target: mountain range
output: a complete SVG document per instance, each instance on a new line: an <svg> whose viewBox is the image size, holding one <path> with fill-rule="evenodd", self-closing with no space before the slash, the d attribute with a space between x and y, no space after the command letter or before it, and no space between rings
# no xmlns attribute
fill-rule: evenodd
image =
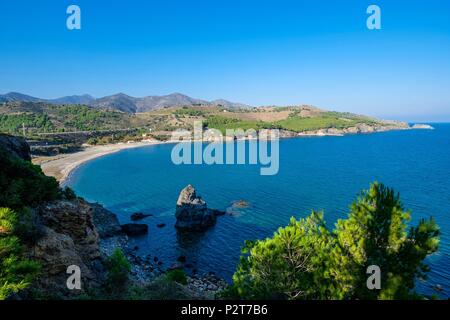
<svg viewBox="0 0 450 320"><path fill-rule="evenodd" d="M96 98L88 94L67 96L55 99L43 99L16 92L11 92L0 96L0 103L16 101L33 102L43 102L51 104L79 104L88 105L92 107L104 109L112 109L128 113L140 113L169 107L180 106L209 106L207 105L222 106L228 108L249 108L250 106L240 103L236 103L221 99L210 101L193 98L183 94L177 93L173 93L168 95L156 96L134 97L121 93L116 94L100 98Z"/></svg>

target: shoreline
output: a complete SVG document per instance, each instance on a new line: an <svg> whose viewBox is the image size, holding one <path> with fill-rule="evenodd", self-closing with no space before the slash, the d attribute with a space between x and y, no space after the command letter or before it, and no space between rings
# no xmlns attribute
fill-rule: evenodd
<svg viewBox="0 0 450 320"><path fill-rule="evenodd" d="M112 144L97 146L88 146L83 150L78 152L47 157L37 157L32 160L33 163L40 166L45 175L54 177L62 186L66 182L72 172L81 165L91 160L104 156L115 153L122 150L131 149L141 147L164 144L170 143L170 141L156 141L152 142L144 142L122 143Z"/></svg>
<svg viewBox="0 0 450 320"><path fill-rule="evenodd" d="M110 144L97 146L88 146L83 150L78 152L46 157L37 157L32 160L34 164L40 165L43 172L48 176L52 176L63 186L70 176L71 173L81 165L91 160L123 150L141 147L174 143L180 142L171 140L165 141L160 141L156 140L154 141ZM428 129L430 128L418 127L394 127L382 128L385 130L377 130L366 132L327 132L323 130L319 130L311 132L297 133L294 135L280 136L280 139L291 138L323 137L328 136L342 136L354 134L369 134L381 132L401 130ZM212 141L207 141L203 140L203 142L214 142ZM248 140L248 137L243 140Z"/></svg>

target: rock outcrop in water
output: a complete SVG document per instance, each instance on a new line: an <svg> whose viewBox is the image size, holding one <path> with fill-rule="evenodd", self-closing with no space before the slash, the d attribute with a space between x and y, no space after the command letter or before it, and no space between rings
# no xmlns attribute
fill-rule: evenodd
<svg viewBox="0 0 450 320"><path fill-rule="evenodd" d="M415 129L425 129L432 130L435 128L427 124L415 124L410 128Z"/></svg>
<svg viewBox="0 0 450 320"><path fill-rule="evenodd" d="M130 224L127 224L121 225L121 229L123 233L124 233L128 236L137 236L144 235L148 233L148 225L144 224L128 223Z"/></svg>
<svg viewBox="0 0 450 320"><path fill-rule="evenodd" d="M201 197L197 196L195 188L190 184L181 191L177 202L175 215L177 220L175 226L178 230L193 231L202 231L215 224L216 220L216 216L224 214L222 211L212 209L208 209L206 202Z"/></svg>

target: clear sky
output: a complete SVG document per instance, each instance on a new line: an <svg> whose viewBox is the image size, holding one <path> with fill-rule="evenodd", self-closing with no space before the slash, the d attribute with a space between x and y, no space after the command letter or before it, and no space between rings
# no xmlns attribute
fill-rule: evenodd
<svg viewBox="0 0 450 320"><path fill-rule="evenodd" d="M32 0L1 0L0 5L0 93L16 91L44 98L87 93L97 97L122 92L135 96L158 95L179 92L198 98L209 99L222 98L254 105L278 105L311 104L327 109L360 113L407 120L450 120L450 0L411 1L395 0L288 1L242 0L110 0ZM366 26L366 9L371 3L381 7L382 30L368 30ZM66 27L66 9L71 4L80 5L82 30L69 31Z"/></svg>

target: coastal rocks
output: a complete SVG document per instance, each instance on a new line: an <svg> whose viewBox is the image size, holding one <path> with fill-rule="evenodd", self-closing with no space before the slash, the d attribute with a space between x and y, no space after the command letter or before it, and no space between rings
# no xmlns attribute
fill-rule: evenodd
<svg viewBox="0 0 450 320"><path fill-rule="evenodd" d="M248 208L250 205L247 201L243 200L237 200L232 202L232 208L236 208L240 209L244 208Z"/></svg>
<svg viewBox="0 0 450 320"><path fill-rule="evenodd" d="M145 214L141 212L135 212L137 213L133 213L130 217L131 220L134 221L138 221L150 216L153 216L150 214Z"/></svg>
<svg viewBox="0 0 450 320"><path fill-rule="evenodd" d="M0 149L5 149L7 153L26 161L31 161L30 148L27 142L22 138L8 135L0 133Z"/></svg>
<svg viewBox="0 0 450 320"><path fill-rule="evenodd" d="M37 278L36 282L33 284L34 288L39 290L42 294L46 293L59 298L69 297L84 293L87 288L99 288L104 280L105 270L100 259L87 259L83 253L82 247L75 242L70 236L56 232L52 229L44 227L44 234L31 249L31 256L41 264L41 272L42 276ZM80 267L83 286L81 290L67 290L66 282L67 280L67 268L72 265Z"/></svg>
<svg viewBox="0 0 450 320"><path fill-rule="evenodd" d="M41 206L37 210L40 220L40 237L29 249L29 256L41 263L42 270L41 275L33 284L33 288L39 290L42 294L46 294L60 298L70 298L75 295L84 293L87 289L100 287L104 281L106 272L102 262L102 258L99 243L99 236L93 224L92 209L87 203L78 199L73 201L54 201ZM75 265L81 268L82 290L67 290L66 284L67 276L67 267Z"/></svg>
<svg viewBox="0 0 450 320"><path fill-rule="evenodd" d="M120 226L123 233L124 233L129 236L137 236L144 235L148 233L148 227L146 224L142 224L130 223L129 224L125 224Z"/></svg>
<svg viewBox="0 0 450 320"><path fill-rule="evenodd" d="M410 127L413 129L423 129L434 130L434 127L431 126L426 124L415 124Z"/></svg>
<svg viewBox="0 0 450 320"><path fill-rule="evenodd" d="M187 283L186 288L191 292L195 294L192 294L200 299L215 299L217 294L225 289L228 285L226 281L218 277L213 273L209 273L203 276L191 276L187 278Z"/></svg>
<svg viewBox="0 0 450 320"><path fill-rule="evenodd" d="M305 131L297 133L297 136L342 136L348 134L360 134L380 132L395 130L399 130L410 129L409 125L404 122L383 120L383 121L371 123L358 123L354 125L344 128L327 128L316 130Z"/></svg>
<svg viewBox="0 0 450 320"><path fill-rule="evenodd" d="M39 213L44 225L54 230L55 232L66 235L72 238L81 255L85 258L90 260L100 258L99 243L99 235L93 223L92 209L90 205L84 201L79 199L71 201L53 201L39 208Z"/></svg>
<svg viewBox="0 0 450 320"><path fill-rule="evenodd" d="M113 213L107 210L99 204L95 204L91 203L93 218L93 222L96 227L97 231L99 234L100 238L107 238L117 236L121 234L121 228L117 216Z"/></svg>
<svg viewBox="0 0 450 320"><path fill-rule="evenodd" d="M226 213L230 216L238 216L248 208L250 207L250 203L244 200L234 200L228 208L227 206Z"/></svg>
<svg viewBox="0 0 450 320"><path fill-rule="evenodd" d="M175 226L178 230L191 231L202 231L215 224L216 220L216 216L222 214L222 211L208 209L206 202L197 195L195 189L192 185L189 185L181 191L177 202L175 215L177 220Z"/></svg>

